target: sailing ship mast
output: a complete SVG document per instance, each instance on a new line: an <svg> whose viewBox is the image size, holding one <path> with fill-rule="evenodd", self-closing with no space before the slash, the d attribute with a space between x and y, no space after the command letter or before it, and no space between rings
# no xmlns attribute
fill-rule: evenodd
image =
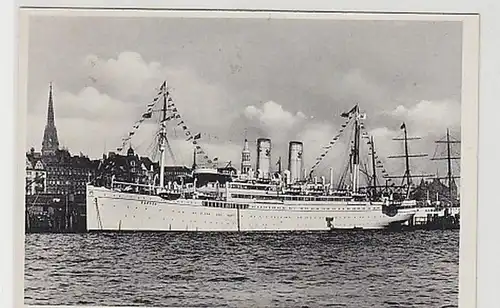
<svg viewBox="0 0 500 308"><path fill-rule="evenodd" d="M309 180L311 180L313 172L327 154L343 133L345 129L352 120L354 124L352 146L350 149L349 158L349 162L347 165L345 170L342 175L338 185L338 189L341 189L345 177L349 172L352 187L347 190L351 191L354 194L358 193L359 187L360 159L360 140L361 136L362 122L366 117L365 113L360 113L358 103L352 109L347 112L343 112L340 116L346 119L345 123L341 125L341 127L338 133L329 143L324 149L324 151L316 160L309 172ZM331 173L331 179L333 176L331 171Z"/></svg>
<svg viewBox="0 0 500 308"><path fill-rule="evenodd" d="M374 139L372 135L370 138L370 142L371 154L370 152L372 163L372 169L373 175L372 173L372 178L373 184L372 182L373 196L377 195L376 194L377 189L376 174L376 165L375 150Z"/></svg>
<svg viewBox="0 0 500 308"><path fill-rule="evenodd" d="M160 189L164 189L165 185L164 184L165 160L165 152L167 133L166 127L167 113L167 86L165 81L162 85L161 89L163 98L163 104L161 122L160 136L159 140L160 158Z"/></svg>
<svg viewBox="0 0 500 308"><path fill-rule="evenodd" d="M353 194L358 192L359 181L360 159L359 155L360 139L360 131L359 106L356 104L354 112L354 146L352 150L353 178L352 189Z"/></svg>
<svg viewBox="0 0 500 308"><path fill-rule="evenodd" d="M408 141L415 140L420 140L420 137L408 137L407 129L405 123L403 123L400 128L403 130L403 138L393 138L393 140L398 141L404 141L404 155L398 155L388 156L388 158L405 158L405 170L404 175L400 176L385 176L385 178L402 178L401 186L407 188L406 195L405 199L408 199L411 191L412 178L426 178L431 177L434 175L423 174L419 175L415 175L411 174L410 167L410 158L416 158L427 157L428 155L423 153L421 154L410 154L409 152Z"/></svg>
<svg viewBox="0 0 500 308"><path fill-rule="evenodd" d="M455 184L454 179L461 177L459 176L454 176L452 169L452 160L459 160L461 156L452 156L452 151L451 144L460 144L462 141L452 138L447 128L445 140L438 140L434 143L441 144L446 144L446 149L447 155L444 157L434 157L430 160L447 160L447 177L436 178L439 179L443 179L447 180L450 203L452 203L453 197L453 184Z"/></svg>

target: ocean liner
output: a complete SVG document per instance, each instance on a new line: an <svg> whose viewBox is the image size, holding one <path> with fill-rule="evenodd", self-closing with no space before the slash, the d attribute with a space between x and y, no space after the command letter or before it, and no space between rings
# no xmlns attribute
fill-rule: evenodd
<svg viewBox="0 0 500 308"><path fill-rule="evenodd" d="M139 122L134 125L135 129L154 112L158 112L160 116L158 137L160 160L159 176L150 184L127 183L112 180L107 185L94 181L87 184L86 206L87 210L87 230L92 231L276 231L352 229L381 229L400 225L412 219L417 210L415 201L405 196L396 199L392 194L372 194L370 188L360 186L361 167L360 156L361 139L368 137L363 124L366 115L355 105L350 111L340 114L345 120L338 134L332 139L309 172L304 172L302 157L303 146L301 142L293 141L289 144L288 170L281 171L281 158L278 172L271 172L271 139L263 138L257 139L257 156L256 169L252 170L249 160L248 140L245 141L241 170L236 174L227 174L209 166L194 168L190 181L165 181L165 151L171 151L167 136L168 123L176 122L187 129L164 82ZM341 181L335 186L333 182L333 171L330 167L330 181L312 176L315 169L340 137L348 131L350 140L349 160ZM187 141L192 142L195 151L202 150L199 144L200 134L192 134L186 130ZM124 142L133 135L132 130ZM158 110L153 109L158 105L162 107Z"/></svg>

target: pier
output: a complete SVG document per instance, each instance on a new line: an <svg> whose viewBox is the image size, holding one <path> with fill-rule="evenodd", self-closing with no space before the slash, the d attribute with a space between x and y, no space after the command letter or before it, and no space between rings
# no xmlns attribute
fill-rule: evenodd
<svg viewBox="0 0 500 308"><path fill-rule="evenodd" d="M64 195L56 194L45 194L41 195L26 196L25 221L25 233L79 233L86 232L86 220L85 195L78 195L68 194Z"/></svg>

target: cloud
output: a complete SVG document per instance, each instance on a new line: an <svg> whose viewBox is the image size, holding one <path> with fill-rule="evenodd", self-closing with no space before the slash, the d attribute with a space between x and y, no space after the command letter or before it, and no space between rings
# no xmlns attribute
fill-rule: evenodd
<svg viewBox="0 0 500 308"><path fill-rule="evenodd" d="M243 107L241 101L235 102L224 86L206 78L204 74L188 66L165 66L157 62L144 59L140 54L127 51L119 54L114 58L106 59L93 55L88 55L83 62L84 70L89 77L79 90L73 91L55 89L54 96L57 126L61 144L74 151L83 151L93 157L100 157L104 150L115 150L154 96L163 80L167 80L170 92L178 110L193 133L201 132L218 136L218 139L209 141L202 139L202 144L210 158L219 157L220 161L232 161L233 165L239 166L242 145L243 133L247 128L251 141L259 137L271 137L273 144L273 160L277 160L280 155L286 163L288 141L297 140L304 142L304 166L308 171L340 127L335 118L330 122L321 122L325 117L317 114L316 118L310 117L290 106L290 102L278 103L272 99L260 105L250 104ZM412 152L429 151L433 146L434 136L442 135L447 127L460 129L460 104L450 100L433 101L423 100L413 106L401 105L382 114L389 122L378 114L368 118L374 128L369 133L375 137L379 157L403 153L401 143L391 140L401 134L398 123L405 120L411 135L422 135L433 140L423 142L424 146L411 143ZM374 107L384 94L381 87L360 70L353 69L344 74L340 74L335 83L335 96L338 101L358 102L369 109ZM337 142L319 166L316 174L328 176L329 167L334 167L336 179L340 177L348 160L348 142L347 135ZM28 145L40 145L45 123L47 100L45 96L36 107L30 109ZM140 155L152 155L151 145L157 128L153 123L145 122L132 140L132 145ZM170 142L176 158L176 163L188 165L192 164L193 145L181 138L170 135ZM389 173L398 174L402 172L403 162L385 160ZM323 109L312 104L299 108L315 108L307 111L308 115ZM344 111L342 106L333 103L332 111L336 114L335 108ZM252 148L252 159L255 164L255 149ZM416 161L415 170L420 167ZM249 142L253 148L255 142Z"/></svg>
<svg viewBox="0 0 500 308"><path fill-rule="evenodd" d="M91 87L85 87L77 93L63 92L56 94L54 98L55 109L57 114L57 118L84 118L90 121L118 121L125 122L134 116L134 112L140 112L136 105L124 102L111 97L107 94L101 93L95 88Z"/></svg>
<svg viewBox="0 0 500 308"><path fill-rule="evenodd" d="M406 123L409 137L420 137L420 139L414 139L408 141L409 154L426 154L426 157L416 157L410 159L410 166L412 175L421 174L429 174L444 173L445 165L438 161L432 163L429 159L435 156L444 156L443 152L444 150L443 145L436 145L434 141L442 139L445 134L447 129L459 139L460 131L461 116L460 103L452 100L431 101L427 100L423 100L410 107L400 105L389 111L382 112L393 122L397 121ZM386 157L393 155L404 155L404 142L392 140L394 138L403 138L403 132L397 124L393 129L381 126L371 130L369 134L374 136L377 153L383 162L390 175L403 175L405 168L404 158L397 158L391 159ZM414 181L421 181L417 177Z"/></svg>
<svg viewBox="0 0 500 308"><path fill-rule="evenodd" d="M269 101L264 103L261 108L257 107L253 105L247 106L244 111L245 116L250 119L255 119L259 121L263 125L269 128L277 127L279 129L289 129L296 125L305 119L305 114L299 111L295 114L288 111L284 110L283 106L273 101Z"/></svg>
<svg viewBox="0 0 500 308"><path fill-rule="evenodd" d="M410 108L400 105L388 113L396 118L406 121L414 127L415 133L423 134L434 133L443 134L447 128L458 130L460 129L461 117L461 106L459 102L447 100L439 101L433 101L423 100Z"/></svg>
<svg viewBox="0 0 500 308"><path fill-rule="evenodd" d="M206 127L217 124L228 125L237 114L232 106L231 100L223 87L204 79L201 74L187 66L163 66L158 62L153 61L147 62L139 53L127 51L119 54L116 59L102 59L95 55L88 55L83 62L89 77L89 82L96 88L112 97L122 100L146 105L156 93L156 89L166 80L172 97L180 112L191 125Z"/></svg>
<svg viewBox="0 0 500 308"><path fill-rule="evenodd" d="M122 136L127 134L157 93L157 89L163 80L167 80L170 93L178 110L193 133L224 129L224 126L230 125L239 112L231 106L231 102L223 88L204 79L194 70L187 67L166 67L157 62L147 62L136 52L123 52L113 59L104 59L94 55L88 55L83 62L84 71L89 77L86 84L76 91L54 88L54 99L56 122L61 140L70 148L83 149L91 155L99 157L104 148L104 143L108 144L108 150L118 147ZM40 144L46 117L47 95L44 90L43 97L36 100L37 104L29 109L32 120L28 129L28 138L33 145ZM78 133L75 128L85 128L87 134ZM134 139L138 140L141 133L139 131ZM72 142L73 138L82 142ZM148 126L147 121L142 126ZM142 136L149 139L152 136ZM148 132L155 135L153 130Z"/></svg>
<svg viewBox="0 0 500 308"><path fill-rule="evenodd" d="M91 54L86 57L83 64L90 81L100 87L106 89L106 92L115 97L125 99L131 96L135 96L144 91L153 85L158 86L164 78L161 65L157 62L153 62L147 63L140 54L135 52L126 51L119 54L116 59L104 59L100 58L96 55Z"/></svg>
<svg viewBox="0 0 500 308"><path fill-rule="evenodd" d="M274 141L278 143L285 143L289 140L294 139L297 134L303 127L306 117L301 111L296 112L295 114L283 108L283 106L273 101L268 101L260 107L252 105L246 107L243 112L244 115L249 122L248 124L266 135L260 137L269 137Z"/></svg>

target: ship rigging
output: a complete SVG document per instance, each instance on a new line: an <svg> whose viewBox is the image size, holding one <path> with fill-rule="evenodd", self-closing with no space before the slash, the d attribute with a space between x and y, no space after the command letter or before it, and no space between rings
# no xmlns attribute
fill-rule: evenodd
<svg viewBox="0 0 500 308"><path fill-rule="evenodd" d="M397 202L385 200L373 200L359 187L361 166L360 155L361 138L368 138L362 122L366 117L356 104L349 112L340 115L347 120L341 127L339 134L332 139L311 170L310 175L343 133L349 123L353 124L352 142L349 151L350 188L333 190L332 179L328 185L323 176L321 183L307 179L301 181L296 168L275 173L271 173L271 139L258 138L256 173L250 172L244 177L207 168L197 168L196 158L192 172L193 182L164 182L165 152L172 152L168 142L166 125L173 120L185 131L186 141L192 142L196 154L202 152L207 163L211 161L198 143L202 134L192 134L180 115L164 81L159 92L128 136L123 141L128 142L144 120L153 117L154 107L161 99L159 140L160 164L159 184L118 183L111 181L110 187L96 185L92 183L87 185L87 226L89 230L162 230L189 231L235 231L282 230L377 229L403 223L414 216L416 203L410 199ZM296 159L295 168L302 165L302 142L290 142L290 158L292 153Z"/></svg>
<svg viewBox="0 0 500 308"><path fill-rule="evenodd" d="M409 146L408 142L422 139L419 137L408 137L406 123L402 123L400 129L403 130L403 137L392 138L395 141L403 141L404 154L400 155L396 155L388 156L388 158L405 158L405 170L403 176L391 176L387 175L383 178L389 179L393 178L394 179L401 178L401 185L400 187L404 189L404 198L406 199L410 198L410 195L412 191L413 182L412 179L415 178L429 178L435 176L431 174L412 174L410 166L410 158L421 158L426 157L429 155L424 153L416 154L410 154L409 150Z"/></svg>
<svg viewBox="0 0 500 308"><path fill-rule="evenodd" d="M447 129L444 137L434 142L437 144L436 151L438 151L438 147L443 144L446 145L446 156L436 156L436 153L430 160L437 161L445 161L447 170L446 177L442 177L436 176L436 180L445 180L447 184L448 196L448 202L450 206L455 206L457 203L459 198L459 194L455 180L456 179L460 179L459 175L454 174L453 169L453 161L461 159L460 154L457 150L453 149L453 145L460 145L461 141L451 136L449 129ZM456 165L459 167L459 164Z"/></svg>

